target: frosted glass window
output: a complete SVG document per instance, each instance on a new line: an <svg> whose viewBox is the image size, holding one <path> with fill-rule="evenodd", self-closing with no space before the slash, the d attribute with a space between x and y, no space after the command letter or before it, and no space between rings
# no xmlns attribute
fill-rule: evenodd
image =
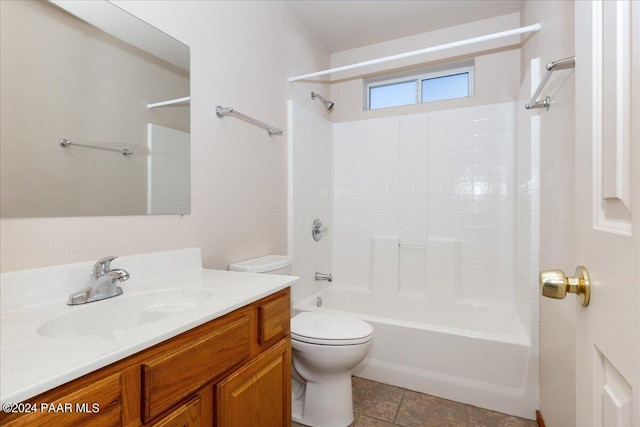
<svg viewBox="0 0 640 427"><path fill-rule="evenodd" d="M369 109L376 109L397 106L412 104L416 104L416 85L414 80L409 81L377 86L371 86L369 89Z"/></svg>
<svg viewBox="0 0 640 427"><path fill-rule="evenodd" d="M460 74L450 75L422 80L422 102L427 102L465 97L469 97L469 73L462 73Z"/></svg>

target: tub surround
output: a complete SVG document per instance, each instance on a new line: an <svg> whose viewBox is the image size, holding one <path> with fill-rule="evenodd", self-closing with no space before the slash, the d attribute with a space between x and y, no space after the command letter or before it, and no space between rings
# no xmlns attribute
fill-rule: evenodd
<svg viewBox="0 0 640 427"><path fill-rule="evenodd" d="M66 300L69 295L86 284L94 262L89 262L2 274L0 278L1 323L0 328L2 365L0 374L1 378L0 402L16 403L32 397L139 352L288 287L298 278L291 276L261 275L202 269L200 249L186 249L174 251L122 257L113 261L112 267L126 269L132 277L122 284L124 294L118 297L74 307L67 306ZM178 296L200 292L205 298L186 309L163 318L120 330L90 335L74 334L43 336L43 325L59 316L79 310L104 311L108 305L118 309L124 298L169 289Z"/></svg>

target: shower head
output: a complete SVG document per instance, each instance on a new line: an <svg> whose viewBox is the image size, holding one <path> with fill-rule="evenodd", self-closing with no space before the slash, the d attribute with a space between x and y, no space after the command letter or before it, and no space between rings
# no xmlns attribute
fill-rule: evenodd
<svg viewBox="0 0 640 427"><path fill-rule="evenodd" d="M313 92L311 92L311 99L314 100L317 98L324 104L327 110L328 111L332 111L334 107L334 103L326 99L320 95Z"/></svg>

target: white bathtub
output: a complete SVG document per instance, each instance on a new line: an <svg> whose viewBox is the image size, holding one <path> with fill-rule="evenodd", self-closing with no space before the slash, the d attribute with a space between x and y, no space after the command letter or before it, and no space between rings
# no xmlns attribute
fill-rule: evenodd
<svg viewBox="0 0 640 427"><path fill-rule="evenodd" d="M371 292L342 289L335 285L295 305L294 311L331 311L348 312L370 323L374 328L374 340L371 352L365 361L354 370L355 375L377 381L517 416L534 419L538 403L538 391L533 380L537 375L537 360L533 360L530 342L513 307L497 306L493 307L456 303L431 305L428 300L397 296L382 298ZM322 300L322 307L317 307L316 301L319 296Z"/></svg>

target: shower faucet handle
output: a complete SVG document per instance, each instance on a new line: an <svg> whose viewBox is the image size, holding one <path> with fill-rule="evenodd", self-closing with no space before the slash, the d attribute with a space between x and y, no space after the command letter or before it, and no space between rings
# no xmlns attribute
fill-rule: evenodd
<svg viewBox="0 0 640 427"><path fill-rule="evenodd" d="M328 232L328 228L324 225L323 224L320 219L315 219L312 226L312 234L313 238L315 241L319 241L322 237L322 236Z"/></svg>

